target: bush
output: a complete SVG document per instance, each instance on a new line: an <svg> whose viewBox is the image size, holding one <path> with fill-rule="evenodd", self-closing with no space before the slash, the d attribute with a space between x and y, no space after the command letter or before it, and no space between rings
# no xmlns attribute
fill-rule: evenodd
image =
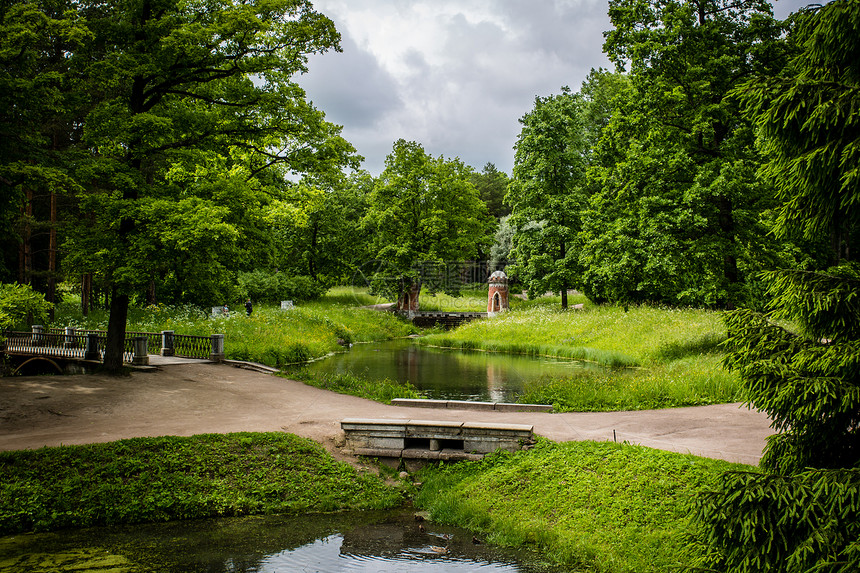
<svg viewBox="0 0 860 573"><path fill-rule="evenodd" d="M283 300L306 301L318 299L326 292L327 288L309 276L291 276L278 272L274 273L262 270L256 270L248 273L240 273L237 279L239 292L243 298L250 298L256 302L265 302L276 303Z"/></svg>
<svg viewBox="0 0 860 573"><path fill-rule="evenodd" d="M0 329L4 329L23 326L29 322L35 321L42 322L47 321L49 312L53 306L50 302L46 301L43 294L32 289L29 285L13 284L0 284Z"/></svg>

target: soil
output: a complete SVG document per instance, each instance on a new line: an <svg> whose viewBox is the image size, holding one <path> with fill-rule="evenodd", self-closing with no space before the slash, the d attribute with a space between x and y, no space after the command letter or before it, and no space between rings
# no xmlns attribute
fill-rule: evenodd
<svg viewBox="0 0 860 573"><path fill-rule="evenodd" d="M433 410L392 406L314 388L292 380L222 364L200 363L165 365L151 371L137 371L123 378L94 374L66 376L0 377L0 450L32 449L48 446L94 443L134 437L251 431L286 431L318 441L340 459L346 459L340 422L344 417L393 418L532 424L536 433L556 441L590 440L623 442L749 464L757 464L768 435L772 434L767 416L736 404L630 412L590 413L517 413L447 409Z"/></svg>

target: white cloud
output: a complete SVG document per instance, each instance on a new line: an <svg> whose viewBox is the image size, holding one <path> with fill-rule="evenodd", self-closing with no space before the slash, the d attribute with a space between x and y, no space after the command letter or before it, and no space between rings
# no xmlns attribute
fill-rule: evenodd
<svg viewBox="0 0 860 573"><path fill-rule="evenodd" d="M603 32L610 28L607 0L317 0L314 7L334 20L342 36L343 53L333 52L311 58L310 73L298 79L316 105L327 113L329 120L344 126L344 135L366 159L364 168L378 175L395 139L417 140L432 155L456 156L479 170L489 161L510 174L513 161L513 146L520 129L518 119L531 109L535 97L557 93L564 84L577 90L592 68L611 66L602 52ZM778 0L776 11L779 18L807 3L796 0Z"/></svg>

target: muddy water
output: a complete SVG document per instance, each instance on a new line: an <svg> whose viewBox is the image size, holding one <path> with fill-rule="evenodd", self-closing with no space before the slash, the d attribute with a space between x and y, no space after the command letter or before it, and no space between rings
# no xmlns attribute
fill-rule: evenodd
<svg viewBox="0 0 860 573"><path fill-rule="evenodd" d="M557 377L574 375L584 369L601 368L592 364L576 361L472 351L465 351L418 346L412 339L401 339L382 343L356 344L348 351L312 363L303 367L314 372L330 374L347 373L372 379L388 379L411 383L432 399L514 402L527 381L547 376Z"/></svg>
<svg viewBox="0 0 860 573"><path fill-rule="evenodd" d="M412 512L356 512L328 515L231 518L23 535L0 538L0 573L95 573L249 573L336 572L394 572L417 573L456 572L531 573L556 571L532 554L508 551L488 545L466 530L416 521Z"/></svg>

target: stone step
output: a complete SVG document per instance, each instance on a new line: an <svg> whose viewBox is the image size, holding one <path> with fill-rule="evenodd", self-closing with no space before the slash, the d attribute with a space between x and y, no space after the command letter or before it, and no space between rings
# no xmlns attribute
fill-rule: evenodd
<svg viewBox="0 0 860 573"><path fill-rule="evenodd" d="M451 400L439 400L396 398L391 401L392 405L412 407L446 409L457 409L486 411L491 410L510 412L553 412L553 406L541 404L525 404L494 402L486 402Z"/></svg>
<svg viewBox="0 0 860 573"><path fill-rule="evenodd" d="M408 457L414 459L451 459L455 455L480 456L501 449L513 452L534 443L533 426L522 424L438 421L405 419L376 419L346 418L341 421L341 427L345 434L347 445L360 455L372 455L382 457Z"/></svg>

